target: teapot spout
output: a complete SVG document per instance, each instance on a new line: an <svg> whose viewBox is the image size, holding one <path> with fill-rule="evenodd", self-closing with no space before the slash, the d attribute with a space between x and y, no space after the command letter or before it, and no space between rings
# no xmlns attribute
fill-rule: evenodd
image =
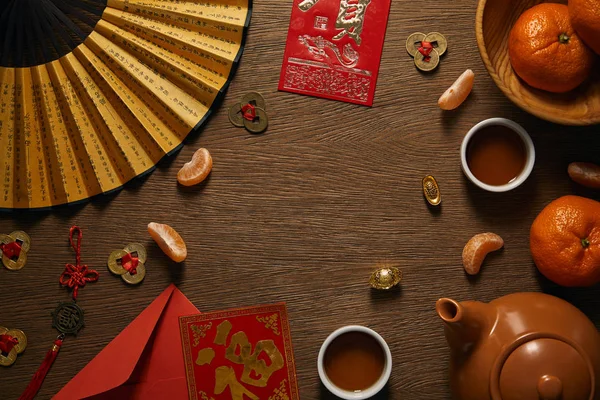
<svg viewBox="0 0 600 400"><path fill-rule="evenodd" d="M438 315L444 323L445 327L445 334L449 345L453 351L462 352L468 352L485 333L488 328L486 309L490 306L483 303L470 301L461 303L451 299L445 298L437 300L436 309Z"/></svg>

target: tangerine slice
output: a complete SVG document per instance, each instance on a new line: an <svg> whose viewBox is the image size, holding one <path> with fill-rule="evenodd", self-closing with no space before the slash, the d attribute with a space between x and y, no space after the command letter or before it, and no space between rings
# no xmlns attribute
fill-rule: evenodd
<svg viewBox="0 0 600 400"><path fill-rule="evenodd" d="M148 232L153 239L165 254L174 261L179 263L185 260L187 256L187 248L185 243L182 238L173 228L168 225L151 222L148 225Z"/></svg>
<svg viewBox="0 0 600 400"><path fill-rule="evenodd" d="M438 103L439 107L443 110L453 110L460 106L464 102L471 92L474 84L474 74L472 70L468 69L444 92L444 94L439 98Z"/></svg>
<svg viewBox="0 0 600 400"><path fill-rule="evenodd" d="M204 181L211 171L213 163L212 158L208 150L204 148L199 148L194 154L191 161L185 164L180 170L177 175L177 179L179 183L185 186L191 186L196 185Z"/></svg>
<svg viewBox="0 0 600 400"><path fill-rule="evenodd" d="M486 256L491 252L496 251L502 248L504 244L503 240L499 235L492 233L482 233L471 238L464 248L462 255L464 270L470 275L475 275L479 273L482 264Z"/></svg>
<svg viewBox="0 0 600 400"><path fill-rule="evenodd" d="M573 162L568 167L568 173L571 179L577 183L584 186L595 189L600 189L600 166L592 163L578 162Z"/></svg>

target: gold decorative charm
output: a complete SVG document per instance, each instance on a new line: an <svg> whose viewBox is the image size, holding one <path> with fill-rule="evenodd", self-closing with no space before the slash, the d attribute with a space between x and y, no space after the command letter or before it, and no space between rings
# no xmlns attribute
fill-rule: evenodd
<svg viewBox="0 0 600 400"><path fill-rule="evenodd" d="M18 355L25 351L27 344L27 337L23 331L16 329L8 329L0 326L0 366L11 366L16 360Z"/></svg>
<svg viewBox="0 0 600 400"><path fill-rule="evenodd" d="M402 272L398 268L394 267L383 267L375 271L371 276L369 282L373 289L382 290L388 290L397 285L401 282L402 278Z"/></svg>
<svg viewBox="0 0 600 400"><path fill-rule="evenodd" d="M193 341L193 346L195 347L199 345L199 342L201 338L205 338L206 336L206 332L212 328L212 322L207 323L209 324L201 325L191 325L191 329L193 333L194 343Z"/></svg>
<svg viewBox="0 0 600 400"><path fill-rule="evenodd" d="M272 315L264 317L257 316L256 318L258 322L261 322L265 324L265 328L267 329L271 329L278 337L280 334L278 326L278 314L272 314Z"/></svg>
<svg viewBox="0 0 600 400"><path fill-rule="evenodd" d="M261 133L267 129L268 125L268 116L266 110L266 102L263 96L257 92L249 92L241 98L241 101L232 105L229 109L229 113L228 114L230 122L237 127L245 127L250 133Z"/></svg>
<svg viewBox="0 0 600 400"><path fill-rule="evenodd" d="M419 32L415 32L407 38L406 45L407 52L413 57L416 67L420 70L426 72L432 71L438 67L440 62L440 57L446 53L448 46L447 39L440 32L433 32L426 34Z"/></svg>
<svg viewBox="0 0 600 400"><path fill-rule="evenodd" d="M290 400L289 396L287 392L287 379L283 379L280 384L279 388L276 388L271 396L269 396L268 400Z"/></svg>
<svg viewBox="0 0 600 400"><path fill-rule="evenodd" d="M125 282L129 284L139 284L144 278L146 274L145 264L147 257L146 251L143 245L135 243L127 245L123 250L116 250L111 253L108 260L108 267L111 272L116 275L120 275Z"/></svg>
<svg viewBox="0 0 600 400"><path fill-rule="evenodd" d="M441 194L438 183L433 176L429 175L423 179L422 184L423 192L425 197L429 204L433 206L437 206L441 204Z"/></svg>
<svg viewBox="0 0 600 400"><path fill-rule="evenodd" d="M8 235L0 235L0 253L2 257L2 263L7 269L15 271L19 270L25 266L27 259L27 252L29 251L31 244L31 240L27 233L20 231L15 231Z"/></svg>

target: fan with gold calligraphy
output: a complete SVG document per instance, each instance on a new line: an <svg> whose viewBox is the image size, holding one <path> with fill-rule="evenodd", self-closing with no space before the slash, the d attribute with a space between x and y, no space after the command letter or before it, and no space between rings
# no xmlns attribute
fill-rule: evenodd
<svg viewBox="0 0 600 400"><path fill-rule="evenodd" d="M95 195L116 190L135 177L151 171L161 158L177 150L190 132L199 127L218 104L240 58L251 11L251 0L3 0L0 6L0 209L44 208L62 204L79 202Z"/></svg>

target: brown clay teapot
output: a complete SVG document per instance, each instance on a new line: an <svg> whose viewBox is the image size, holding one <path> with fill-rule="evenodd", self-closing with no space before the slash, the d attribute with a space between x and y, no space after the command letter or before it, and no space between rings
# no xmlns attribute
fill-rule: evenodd
<svg viewBox="0 0 600 400"><path fill-rule="evenodd" d="M459 302L445 298L438 300L436 310L445 325L445 334L452 351L450 369L451 389L456 400L600 400L600 334L591 321L578 309L564 300L542 293L517 293L497 299L487 304L473 301Z"/></svg>

